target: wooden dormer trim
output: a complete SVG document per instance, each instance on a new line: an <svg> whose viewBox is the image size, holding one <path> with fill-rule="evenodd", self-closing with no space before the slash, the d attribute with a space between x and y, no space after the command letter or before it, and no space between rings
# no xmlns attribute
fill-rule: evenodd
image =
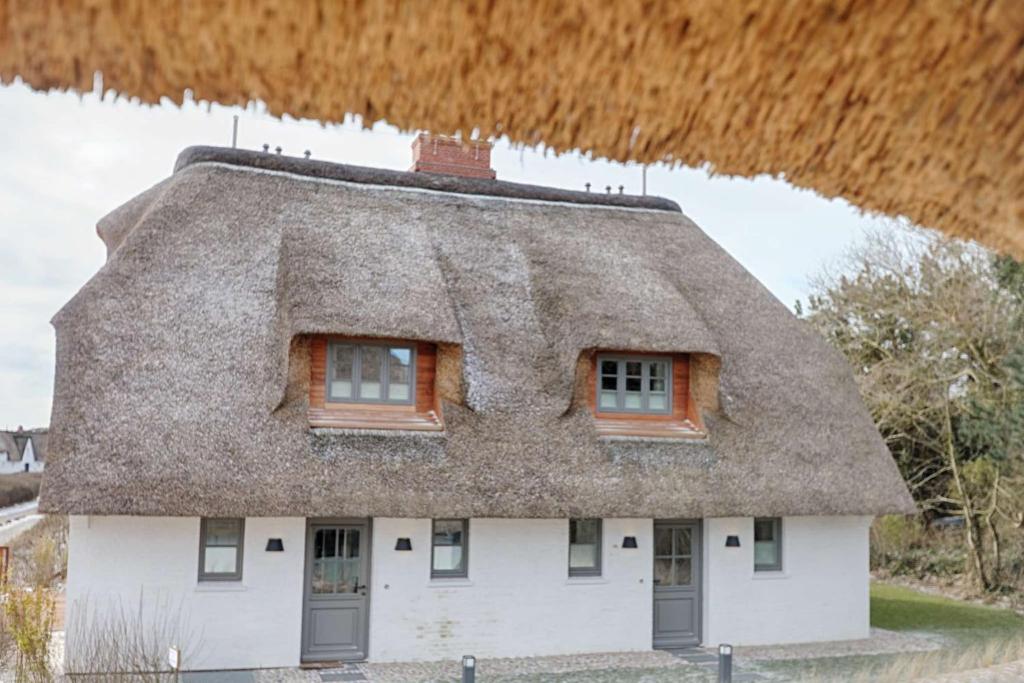
<svg viewBox="0 0 1024 683"><path fill-rule="evenodd" d="M435 387L437 360L437 347L433 343L396 339L358 338L329 335L311 336L310 349L309 419L310 427L345 429L363 429L441 431L443 426L439 401ZM415 400L411 404L357 403L326 402L327 360L328 343L333 340L360 343L388 343L403 344L415 347Z"/></svg>
<svg viewBox="0 0 1024 683"><path fill-rule="evenodd" d="M674 354L635 352L616 350L602 350L591 354L588 366L587 389L586 396L599 435L606 436L681 438L706 438L706 432L690 390L690 354ZM656 358L672 358L671 412L662 414L652 413L630 413L601 411L598 407L598 357L604 354Z"/></svg>

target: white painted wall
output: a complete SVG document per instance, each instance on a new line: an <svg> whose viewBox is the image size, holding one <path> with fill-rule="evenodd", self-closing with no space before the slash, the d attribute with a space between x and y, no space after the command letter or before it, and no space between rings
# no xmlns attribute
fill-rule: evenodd
<svg viewBox="0 0 1024 683"><path fill-rule="evenodd" d="M865 638L869 633L869 528L872 517L787 517L783 519L783 568L781 572L753 572L753 518L721 518L704 520L704 644L712 646L722 643L745 645L822 641ZM739 535L741 544L739 548L725 548L726 535Z"/></svg>
<svg viewBox="0 0 1024 683"><path fill-rule="evenodd" d="M430 578L430 520L375 518L373 530L369 651L371 661L457 659L466 653L478 656L518 656L650 649L652 624L652 521L648 519L604 519L602 578L568 579L568 521L564 519L474 519L470 521L468 580ZM413 551L403 552L394 549L398 537L410 537ZM639 549L619 548L625 535L637 536Z"/></svg>
<svg viewBox="0 0 1024 683"><path fill-rule="evenodd" d="M243 576L241 583L198 583L199 518L73 516L71 520L67 593L67 629L69 657L94 617L100 619L100 610L121 608L129 613L138 609L140 593L145 596L147 620L157 612L164 618L180 611L182 627L173 637L178 643L199 645L198 651L184 653L183 667L191 669L282 667L299 665L305 529L304 518L248 518L245 525ZM282 538L285 552L265 552L266 542L270 537Z"/></svg>
<svg viewBox="0 0 1024 683"><path fill-rule="evenodd" d="M457 659L464 654L487 656L526 656L651 649L652 607L652 519L604 519L601 578L568 578L568 522L564 519L475 519L470 522L469 579L430 580L430 519L373 519L370 588L369 658L373 661ZM242 582L229 584L197 583L199 518L72 516L68 584L68 654L100 611L118 608L134 613L143 594L148 615L181 613L179 634L166 636L167 644L200 646L184 655L186 669L294 667L300 660L305 523L303 518L247 518ZM783 572L766 574L753 572L753 522L752 518L707 519L703 528L703 643L762 644L862 638L868 636L868 517L795 517L783 519ZM265 552L267 538L283 538L284 553ZM411 538L412 552L393 550L398 537ZM619 548L626 535L637 537L638 550ZM726 535L740 535L741 548L725 548Z"/></svg>

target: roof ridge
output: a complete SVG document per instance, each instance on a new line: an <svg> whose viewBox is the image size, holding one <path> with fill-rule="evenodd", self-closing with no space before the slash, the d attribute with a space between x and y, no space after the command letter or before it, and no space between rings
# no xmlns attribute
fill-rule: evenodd
<svg viewBox="0 0 1024 683"><path fill-rule="evenodd" d="M295 157L243 149L206 146L190 146L180 153L174 167L175 174L189 166L204 163L216 163L262 170L278 171L320 179L336 180L362 184L422 189L440 192L550 202L668 211L682 213L678 203L666 198L650 195L604 194L578 191L506 181L391 170Z"/></svg>

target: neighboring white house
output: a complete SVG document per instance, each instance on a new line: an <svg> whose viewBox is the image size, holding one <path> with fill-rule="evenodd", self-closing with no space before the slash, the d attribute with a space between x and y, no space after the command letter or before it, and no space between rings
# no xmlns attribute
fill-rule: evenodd
<svg viewBox="0 0 1024 683"><path fill-rule="evenodd" d="M671 203L659 198L559 190L493 180L487 145L418 137L412 173L384 171L230 149L192 148L183 152L173 175L100 221L108 262L56 316L57 360L51 452L41 509L70 515L67 652L69 670L88 670L89 640L113 620L136 619L162 644L182 646L188 670L296 666L303 662L421 660L647 650L729 642L736 645L855 639L868 636L868 529L873 515L913 510L906 487L863 405L845 362Z"/></svg>
<svg viewBox="0 0 1024 683"><path fill-rule="evenodd" d="M24 472L39 472L44 469L46 458L46 448L48 433L46 429L33 429L25 430L20 425L16 431L0 431L0 474L8 474Z"/></svg>

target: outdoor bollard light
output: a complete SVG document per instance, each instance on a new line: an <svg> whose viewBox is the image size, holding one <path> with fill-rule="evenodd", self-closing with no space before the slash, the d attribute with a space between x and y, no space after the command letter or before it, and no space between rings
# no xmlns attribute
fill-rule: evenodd
<svg viewBox="0 0 1024 683"><path fill-rule="evenodd" d="M462 683L475 683L475 670L476 660L474 656L468 655L462 657Z"/></svg>
<svg viewBox="0 0 1024 683"><path fill-rule="evenodd" d="M721 644L719 647L718 668L719 674L718 679L718 683L732 683L732 646L728 644Z"/></svg>

